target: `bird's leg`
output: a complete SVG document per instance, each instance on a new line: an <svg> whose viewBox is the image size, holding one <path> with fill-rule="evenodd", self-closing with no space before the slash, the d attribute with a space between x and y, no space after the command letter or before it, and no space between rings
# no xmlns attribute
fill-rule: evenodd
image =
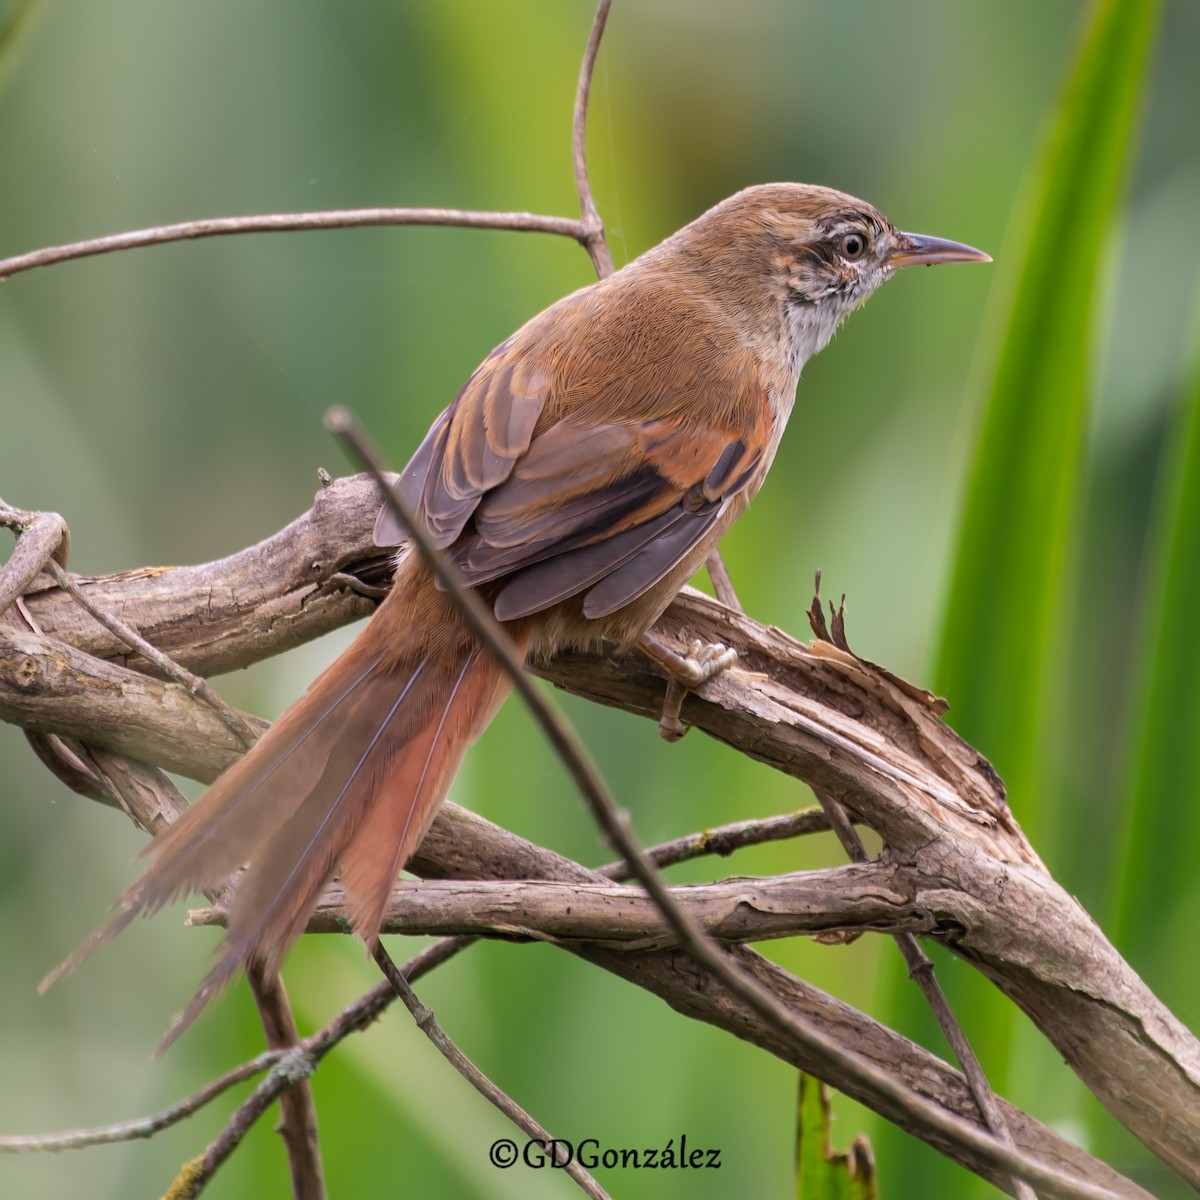
<svg viewBox="0 0 1200 1200"><path fill-rule="evenodd" d="M640 636L637 643L637 648L659 667L667 677L667 685L662 716L659 725L660 736L669 741L678 741L687 731L680 718L682 703L688 692L704 683L733 664L737 658L736 651L719 643L705 643L697 639L691 643L685 656L680 655L662 643L649 630Z"/></svg>
<svg viewBox="0 0 1200 1200"><path fill-rule="evenodd" d="M739 613L746 612L736 593L728 570L718 549L714 548L706 561L705 566L717 598L721 603Z"/></svg>

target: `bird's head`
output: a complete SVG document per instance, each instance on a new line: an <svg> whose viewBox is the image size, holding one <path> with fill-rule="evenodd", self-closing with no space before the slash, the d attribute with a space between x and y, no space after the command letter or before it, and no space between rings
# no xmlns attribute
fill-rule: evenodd
<svg viewBox="0 0 1200 1200"><path fill-rule="evenodd" d="M671 239L696 271L729 302L755 314L760 329L765 318L792 342L800 362L822 349L845 316L861 304L901 267L922 264L990 261L988 254L961 243L899 230L869 203L830 188L780 182L747 188L714 207Z"/></svg>

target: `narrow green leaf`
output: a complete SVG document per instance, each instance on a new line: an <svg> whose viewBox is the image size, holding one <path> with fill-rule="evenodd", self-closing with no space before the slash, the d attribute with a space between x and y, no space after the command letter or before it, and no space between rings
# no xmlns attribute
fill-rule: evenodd
<svg viewBox="0 0 1200 1200"><path fill-rule="evenodd" d="M854 1139L848 1152L833 1151L831 1139L832 1118L828 1087L802 1071L799 1077L797 1136L797 1200L878 1200L875 1166L868 1140L861 1134Z"/></svg>
<svg viewBox="0 0 1200 1200"><path fill-rule="evenodd" d="M998 340L986 354L987 395L965 503L936 672L937 686L951 703L950 721L989 756L1008 783L1012 802L1027 830L1038 824L1039 749L1047 722L1056 646L1063 633L1063 599L1070 594L1085 431L1091 391L1090 368L1097 330L1101 264L1129 167L1148 54L1161 7L1156 0L1096 0L1091 10L1041 157L1025 187L1026 205L996 263L1003 275L992 317Z"/></svg>
<svg viewBox="0 0 1200 1200"><path fill-rule="evenodd" d="M1101 320L1102 266L1129 173L1154 34L1161 16L1159 0L1095 0L1086 9L1081 35L1003 250L996 255L997 282L977 378L984 381L983 411L966 491L935 673L937 689L950 701L950 723L991 759L1006 782L1014 810L1036 844L1043 847L1051 827L1043 807L1056 712L1056 693L1075 577L1087 423L1092 393L1091 368ZM983 978L940 954L938 976L994 1087L1009 1092L1014 1010ZM994 1195L980 1180L966 1185L960 1170L889 1129L876 1138L880 1151L904 1178L922 1178L924 1195ZM892 1021L932 1047L944 1044L916 989L897 969L891 974Z"/></svg>
<svg viewBox="0 0 1200 1200"><path fill-rule="evenodd" d="M1113 920L1114 935L1134 966L1151 978L1166 1002L1184 1010L1194 1005L1194 966L1188 955L1181 965L1178 948L1194 939L1195 923L1200 917L1200 887L1196 885L1195 848L1200 842L1200 690L1196 678L1200 657L1200 453L1200 356L1198 352L1192 374L1180 397L1179 410L1168 438L1148 563L1137 698L1130 726L1123 812L1126 818Z"/></svg>
<svg viewBox="0 0 1200 1200"><path fill-rule="evenodd" d="M34 19L43 4L43 0L18 0L11 9L0 21L0 88L5 83L16 62L26 34L32 25Z"/></svg>

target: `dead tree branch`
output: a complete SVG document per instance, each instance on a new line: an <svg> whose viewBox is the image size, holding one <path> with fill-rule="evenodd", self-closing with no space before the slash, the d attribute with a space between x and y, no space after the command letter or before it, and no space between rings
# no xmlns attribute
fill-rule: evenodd
<svg viewBox="0 0 1200 1200"><path fill-rule="evenodd" d="M515 880L509 882L429 881L396 889L384 915L383 933L413 935L488 935L566 943L575 941L634 951L676 947L680 942L651 896L617 883L562 883ZM907 931L933 933L960 914L954 909L927 910L908 872L882 864L861 864L761 878L744 878L671 888L673 900L712 937L729 942L748 942L801 935ZM305 930L311 933L347 933L350 927L338 888L329 890ZM187 924L225 926L225 911L212 907L190 911Z"/></svg>
<svg viewBox="0 0 1200 1200"><path fill-rule="evenodd" d="M1129 1127L1188 1180L1200 1179L1195 1148L1200 1142L1200 1069L1196 1042L1133 974L1082 910L1052 880L1010 816L999 782L983 760L948 729L922 695L826 643L805 646L688 591L667 612L657 632L680 645L695 635L736 647L742 664L689 697L687 719L735 748L832 794L885 839L887 866L905 869L938 920L938 936L1021 1004L1089 1086ZM79 581L96 603L114 609L170 656L202 675L247 664L360 616L371 602L329 581L335 575L376 578L381 564L371 545L372 484L348 478L321 490L313 509L258 546L213 563ZM23 603L44 634L24 632L14 611L0 621L0 715L26 727L94 740L141 759L211 779L239 750L224 723L182 690L131 670L138 660L48 581L36 584ZM640 954L593 949L586 956L665 995L677 1008L718 1023L792 1060L796 1054L727 997L681 992L675 951ZM646 715L657 715L662 684L635 655L618 660L575 656L557 661L547 675L575 692ZM449 808L433 829L419 866L427 873L464 877L552 878L545 868L492 844L467 849L463 812ZM757 975L810 1014L827 1002L745 950ZM1018 1145L1047 1153L1043 1130L1031 1137L1029 1117L1007 1109ZM880 1061L903 1063L917 1051L895 1038ZM116 703L106 720L82 716L94 703ZM861 1041L878 1043L879 1026L865 1025ZM658 979L648 964L661 958L672 963ZM974 1110L964 1090L958 1112Z"/></svg>

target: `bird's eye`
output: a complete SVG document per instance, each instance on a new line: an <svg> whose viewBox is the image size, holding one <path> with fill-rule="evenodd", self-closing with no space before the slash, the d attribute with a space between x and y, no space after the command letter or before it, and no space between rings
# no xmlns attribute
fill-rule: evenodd
<svg viewBox="0 0 1200 1200"><path fill-rule="evenodd" d="M861 257L865 251L867 245L866 238L859 232L850 232L842 236L840 243L840 249L843 256L849 260L855 260Z"/></svg>

